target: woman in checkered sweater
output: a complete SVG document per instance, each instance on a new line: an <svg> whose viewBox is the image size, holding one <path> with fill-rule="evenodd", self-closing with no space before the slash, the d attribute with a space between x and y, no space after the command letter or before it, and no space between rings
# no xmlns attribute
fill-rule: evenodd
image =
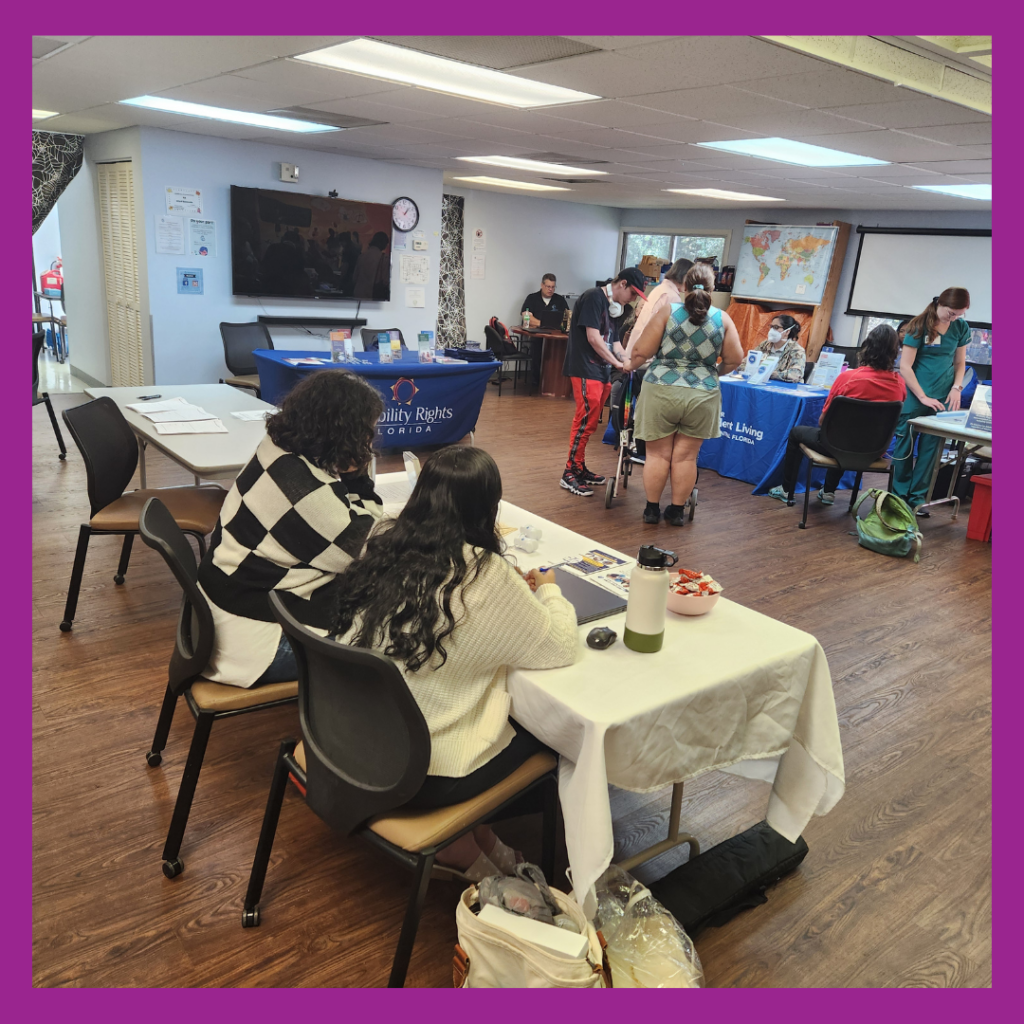
<svg viewBox="0 0 1024 1024"><path fill-rule="evenodd" d="M525 577L505 558L495 523L502 491L499 471L492 458L481 449L455 446L434 453L423 465L413 494L398 519L381 522L367 542L365 554L341 575L334 627L341 641L378 650L395 660L425 718L432 738L427 781L407 806L422 808L447 806L467 800L496 784L545 746L510 718L506 676L509 668L545 669L571 664L578 654L578 630L574 607L561 595L553 573L534 570ZM511 852L483 827L446 850L440 862L469 870L469 876L514 868Z"/></svg>
<svg viewBox="0 0 1024 1024"><path fill-rule="evenodd" d="M368 474L376 423L384 406L378 393L361 378L345 370L316 371L297 385L282 402L281 410L267 421L267 435L236 480L224 502L211 545L199 568L198 583L209 601L215 624L215 647L204 676L212 681L246 687L297 678L294 654L270 610L268 592L279 591L289 610L305 625L326 632L333 607L333 585L337 577L362 550L369 532L384 511Z"/></svg>

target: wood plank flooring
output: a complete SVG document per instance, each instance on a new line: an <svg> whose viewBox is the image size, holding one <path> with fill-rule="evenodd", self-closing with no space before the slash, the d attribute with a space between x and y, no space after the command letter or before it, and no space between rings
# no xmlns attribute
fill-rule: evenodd
<svg viewBox="0 0 1024 1024"><path fill-rule="evenodd" d="M509 500L626 552L651 539L678 550L683 564L706 568L725 584L730 598L814 634L824 646L832 672L846 763L847 795L829 815L812 820L805 833L811 851L800 869L769 892L769 902L696 939L710 986L988 986L991 982L990 545L965 540L966 513L954 524L942 510L923 524L924 546L920 565L867 552L851 536L842 498L832 508L812 507L807 531L796 530L799 511L751 494L749 485L703 472L695 521L685 528L643 525L640 477L606 510L601 496L579 499L558 487L573 403L489 389L475 439L498 460ZM160 855L194 723L179 706L162 765L152 770L145 762L165 681L180 592L159 556L137 541L124 586L113 585L120 539L92 539L74 632L58 632L80 522L87 517L84 468L76 449L61 464L44 407L33 409L33 589L34 982L40 986L376 986L385 985L412 876L357 841L337 837L291 792L285 802L263 899L261 928L240 928L241 907L279 740L299 733L293 707L215 724L182 851L186 871L172 882L161 875ZM766 785L713 772L686 785L682 825L709 847L764 817ZM449 986L457 885L431 885L407 982L412 986ZM618 852L644 845L665 826L668 789L644 796L613 791ZM538 819L524 817L499 830L532 857L538 856ZM191 483L184 471L155 453L149 457L150 487ZM612 449L592 443L590 468L612 472ZM647 868L660 874L685 857L685 847ZM85 396L55 396L58 413ZM381 461L381 471L400 468L400 456Z"/></svg>

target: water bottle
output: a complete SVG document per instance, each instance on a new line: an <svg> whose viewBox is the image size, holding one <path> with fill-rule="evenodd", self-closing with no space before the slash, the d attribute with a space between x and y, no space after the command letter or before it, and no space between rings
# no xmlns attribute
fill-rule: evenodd
<svg viewBox="0 0 1024 1024"><path fill-rule="evenodd" d="M670 582L668 569L678 561L676 554L652 545L644 545L639 550L637 562L630 575L629 592L623 641L628 648L641 653L654 653L661 649L664 635L667 600Z"/></svg>

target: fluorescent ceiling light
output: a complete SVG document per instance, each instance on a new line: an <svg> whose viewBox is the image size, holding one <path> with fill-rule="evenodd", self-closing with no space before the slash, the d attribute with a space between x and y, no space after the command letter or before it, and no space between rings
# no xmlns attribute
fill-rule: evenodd
<svg viewBox="0 0 1024 1024"><path fill-rule="evenodd" d="M504 187L538 191L571 191L571 189L561 187L487 176L470 176L468 177L455 177L453 180L478 184L484 184Z"/></svg>
<svg viewBox="0 0 1024 1024"><path fill-rule="evenodd" d="M976 200L991 201L992 195L991 184L980 184L932 186L910 186L916 189Z"/></svg>
<svg viewBox="0 0 1024 1024"><path fill-rule="evenodd" d="M704 189L668 189L662 190L667 192L733 201L749 201L784 202L784 199L711 188Z"/></svg>
<svg viewBox="0 0 1024 1024"><path fill-rule="evenodd" d="M235 123L276 130L303 133L321 133L345 130L336 126L317 123L274 115L235 110L155 96L140 96L120 101L122 104L189 116Z"/></svg>
<svg viewBox="0 0 1024 1024"><path fill-rule="evenodd" d="M607 175L607 171L574 167L555 163L511 157L497 156L478 156L469 157L464 156L456 158L464 161L494 166L510 168L546 174L603 175Z"/></svg>
<svg viewBox="0 0 1024 1024"><path fill-rule="evenodd" d="M597 99L601 97L422 52L369 39L361 38L300 55L296 59L364 76L416 86L434 91L517 108L530 108Z"/></svg>
<svg viewBox="0 0 1024 1024"><path fill-rule="evenodd" d="M693 144L702 147L791 164L813 167L881 165L889 162L777 137L768 138L699 143Z"/></svg>
<svg viewBox="0 0 1024 1024"><path fill-rule="evenodd" d="M32 109L32 120L40 120L50 118L58 115L58 112L48 111L44 110Z"/></svg>

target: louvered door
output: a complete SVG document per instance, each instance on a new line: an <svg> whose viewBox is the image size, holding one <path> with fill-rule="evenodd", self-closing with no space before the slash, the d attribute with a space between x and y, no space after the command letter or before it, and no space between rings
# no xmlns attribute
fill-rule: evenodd
<svg viewBox="0 0 1024 1024"><path fill-rule="evenodd" d="M135 203L132 162L98 164L99 203L108 319L108 333L112 386L132 386L144 384L137 242L135 226Z"/></svg>

